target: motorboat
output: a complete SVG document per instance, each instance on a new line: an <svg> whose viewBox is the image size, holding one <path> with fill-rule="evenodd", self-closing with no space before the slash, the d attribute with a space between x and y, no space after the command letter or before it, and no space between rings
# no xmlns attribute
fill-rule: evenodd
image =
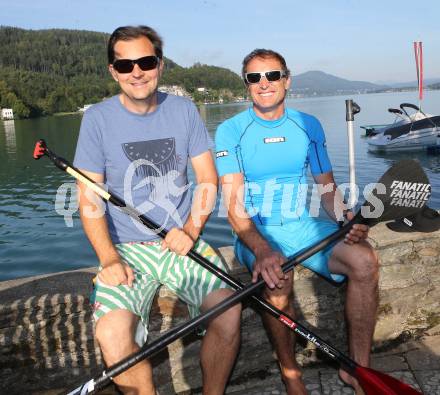
<svg viewBox="0 0 440 395"><path fill-rule="evenodd" d="M390 108L388 111L396 115L396 117L393 123L384 125L366 125L361 127L366 130L367 137L368 149L371 152L384 152L407 151L429 150L440 146L440 116L434 116L430 114L426 114L416 105L409 103L402 103L399 109ZM416 110L413 114L409 114L408 109Z"/></svg>
<svg viewBox="0 0 440 395"><path fill-rule="evenodd" d="M391 108L388 109L388 112L396 116L395 117L392 123L380 124L364 125L359 127L365 130L365 136L370 137L379 134L384 133L385 130L391 127L395 127L404 125L408 124L412 121L417 121L423 119L427 116L432 116L429 114L425 115L418 111L410 115L408 113L405 109L405 107L408 107L419 110L418 106L408 103L401 103L401 109Z"/></svg>
<svg viewBox="0 0 440 395"><path fill-rule="evenodd" d="M396 118L392 124L384 125L368 125L361 127L367 131L368 141L368 151L373 152L387 152L416 151L425 150L429 153L435 153L440 152L440 116L434 116L430 114L425 114L420 107L410 103L401 103L400 110L391 108L389 112L395 114ZM414 49L416 64L418 84L419 98L420 103L422 103L423 95L423 72L422 49L422 42L414 42ZM416 110L410 116L407 109Z"/></svg>

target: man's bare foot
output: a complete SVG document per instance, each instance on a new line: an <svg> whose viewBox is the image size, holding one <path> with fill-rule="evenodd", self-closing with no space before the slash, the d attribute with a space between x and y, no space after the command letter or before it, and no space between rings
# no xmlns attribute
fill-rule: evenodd
<svg viewBox="0 0 440 395"><path fill-rule="evenodd" d="M307 391L305 386L304 383L301 378L296 379L284 380L284 383L286 387L287 394L290 395L307 395Z"/></svg>
<svg viewBox="0 0 440 395"><path fill-rule="evenodd" d="M351 375L345 371L341 369L339 371L339 376L342 381L346 384L350 386L355 390L355 394L358 395L365 395L365 393L357 380Z"/></svg>
<svg viewBox="0 0 440 395"><path fill-rule="evenodd" d="M282 379L286 387L287 395L307 395L307 391L305 387L304 383L302 379L302 374L299 369L297 370L290 370L286 372L282 372Z"/></svg>

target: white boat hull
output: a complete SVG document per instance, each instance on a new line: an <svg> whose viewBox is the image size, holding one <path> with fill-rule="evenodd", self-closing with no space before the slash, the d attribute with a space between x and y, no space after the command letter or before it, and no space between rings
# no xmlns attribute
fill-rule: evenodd
<svg viewBox="0 0 440 395"><path fill-rule="evenodd" d="M370 137L368 141L368 151L373 152L390 152L413 151L425 150L429 147L440 145L440 130L436 130L435 128L430 128L411 132L393 139L391 139L389 135L380 134Z"/></svg>

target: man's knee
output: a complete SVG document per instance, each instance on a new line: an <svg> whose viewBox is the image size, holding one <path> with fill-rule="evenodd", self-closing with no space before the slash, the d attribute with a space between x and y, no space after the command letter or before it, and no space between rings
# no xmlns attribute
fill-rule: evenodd
<svg viewBox="0 0 440 395"><path fill-rule="evenodd" d="M95 336L107 362L111 361L115 362L127 356L136 346L134 339L134 326L137 320L134 315L120 314L113 314L116 312L110 312L99 319L96 325L95 332Z"/></svg>
<svg viewBox="0 0 440 395"><path fill-rule="evenodd" d="M239 339L240 335L241 306L242 305L236 305L228 310L220 316L210 322L207 330L213 330L222 341L229 344L234 343Z"/></svg>
<svg viewBox="0 0 440 395"><path fill-rule="evenodd" d="M228 342L236 341L234 340L239 337L241 316L242 307L240 303L238 303L227 310L219 316L210 321L208 326L208 330L214 331L223 339ZM233 294L233 291L229 289L220 289L222 290L215 291L209 295L203 305L203 311L221 302Z"/></svg>
<svg viewBox="0 0 440 395"><path fill-rule="evenodd" d="M359 245L358 247L359 251L356 255L357 259L351 262L350 266L350 270L349 279L355 280L364 283L373 284L377 284L379 279L379 261L378 256L375 250L369 246L363 246Z"/></svg>
<svg viewBox="0 0 440 395"><path fill-rule="evenodd" d="M266 300L277 308L283 310L287 308L291 303L293 296L293 278L292 273L288 273L288 280L283 281L282 288L278 288L270 289L266 287L263 292L264 296Z"/></svg>
<svg viewBox="0 0 440 395"><path fill-rule="evenodd" d="M290 306L292 298L293 298L293 293L292 291L288 292L287 291L284 293L277 293L277 294L266 292L264 294L265 299L271 304L280 310L284 310Z"/></svg>

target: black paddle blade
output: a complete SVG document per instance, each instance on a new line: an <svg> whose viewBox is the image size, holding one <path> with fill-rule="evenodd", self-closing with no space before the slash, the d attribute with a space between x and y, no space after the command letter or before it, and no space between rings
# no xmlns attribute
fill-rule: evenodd
<svg viewBox="0 0 440 395"><path fill-rule="evenodd" d="M406 384L398 380L393 377L378 371L368 368L357 366L354 373L359 383L366 394L367 395L421 395L423 394Z"/></svg>
<svg viewBox="0 0 440 395"><path fill-rule="evenodd" d="M431 187L428 177L418 162L414 160L401 160L394 164L380 179L374 186L372 191L358 213L362 218L362 222L373 225L379 222L402 218L415 214L425 206L431 194Z"/></svg>
<svg viewBox="0 0 440 395"><path fill-rule="evenodd" d="M36 142L36 143L33 154L33 158L37 160L39 159L46 154L47 150L47 146L45 141L42 139L41 139Z"/></svg>

